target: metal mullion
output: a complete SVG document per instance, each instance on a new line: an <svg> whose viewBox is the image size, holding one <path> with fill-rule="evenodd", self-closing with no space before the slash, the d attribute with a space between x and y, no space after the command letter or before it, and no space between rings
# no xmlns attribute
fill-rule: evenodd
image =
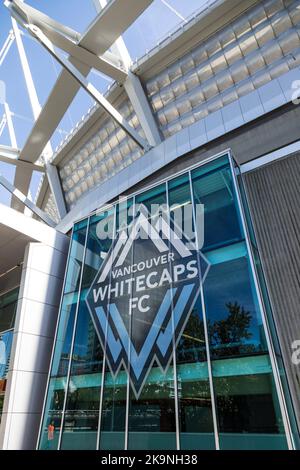
<svg viewBox="0 0 300 470"><path fill-rule="evenodd" d="M172 295L172 301L171 305L172 305L171 317L173 334L172 339L173 351L172 349L173 363L174 387L175 415L176 437L176 449L180 451L180 435L179 412L178 388L177 366L176 359L175 335L174 314L174 299ZM166 196L168 215L169 229L171 230L170 222L171 222L170 210L169 199L169 186L167 180L165 184L166 188ZM172 272L172 262L170 259L169 264L170 271ZM168 242L170 248L170 238ZM173 285L173 282L170 283Z"/></svg>
<svg viewBox="0 0 300 470"><path fill-rule="evenodd" d="M125 425L125 436L124 449L128 451L129 433L129 411L130 389L130 371L131 367L130 365L131 345L132 323L132 302L130 302L129 321L129 337L128 360L128 374L127 379L126 402ZM135 196L133 198L133 223L135 218L136 213ZM134 258L134 243L132 244L131 263L133 265ZM132 299L132 294L133 288L131 283L131 292L130 296ZM134 277L134 272L133 275Z"/></svg>
<svg viewBox="0 0 300 470"><path fill-rule="evenodd" d="M61 310L64 297L64 293L67 275L69 264L69 262L74 231L74 226L73 226L69 244L68 248L68 252L66 264L66 268L64 274L62 290L59 307L54 337L49 370L47 380L46 390L44 398L42 411L41 418L38 435L36 450L38 450L40 442L42 430L44 416L46 404L48 396L50 380L56 346L56 344L61 314Z"/></svg>
<svg viewBox="0 0 300 470"><path fill-rule="evenodd" d="M9 332L14 331L15 328L9 328L9 329L1 331L0 332L0 336L1 336ZM10 305L9 303L8 305Z"/></svg>
<svg viewBox="0 0 300 470"><path fill-rule="evenodd" d="M279 369L273 344L270 330L269 323L264 305L263 299L255 265L253 253L250 241L249 231L247 226L245 212L242 203L240 191L233 164L233 157L229 151L228 155L235 193L240 213L240 217L245 237L246 245L254 283L256 290L258 303L261 311L261 315L268 348L272 371L281 413L282 415L283 423L288 446L289 450L295 450L295 445L291 428L287 407L281 382Z"/></svg>
<svg viewBox="0 0 300 470"><path fill-rule="evenodd" d="M108 324L109 310L107 312L107 317L105 331L105 337L103 355L102 377L101 382L100 396L99 407L98 428L97 435L96 450L99 450L100 448L101 431L102 417L103 397L104 391L105 375L106 361L107 339ZM117 203L114 206L114 214L113 235L113 239L112 243L116 240L116 227L117 207ZM107 300L107 308L109 309L110 295L110 291ZM111 284L111 273L110 271L109 279ZM113 248L112 252L115 249Z"/></svg>
<svg viewBox="0 0 300 470"><path fill-rule="evenodd" d="M70 352L70 357L68 367L66 384L66 388L63 405L61 423L59 435L58 444L57 450L60 450L61 443L65 416L65 411L67 400L69 388L70 377L71 371L71 367L73 360L74 345L75 341L77 323L79 308L80 299L82 283L86 251L90 221L90 217L89 216L86 230L85 243L83 252L82 265L80 276L79 286L78 291L78 296L75 314L72 336Z"/></svg>
<svg viewBox="0 0 300 470"><path fill-rule="evenodd" d="M215 442L216 450L220 450L219 437L217 415L214 389L212 369L210 354L209 341L207 322L206 309L204 298L201 267L198 248L199 247L198 240L198 235L196 227L195 205L192 181L191 170L189 170L189 179L191 196L192 206L192 214L194 223L196 244L198 265L199 272L201 273L200 284L200 290L202 311L203 319L206 350L209 384L211 399L212 412L214 431Z"/></svg>

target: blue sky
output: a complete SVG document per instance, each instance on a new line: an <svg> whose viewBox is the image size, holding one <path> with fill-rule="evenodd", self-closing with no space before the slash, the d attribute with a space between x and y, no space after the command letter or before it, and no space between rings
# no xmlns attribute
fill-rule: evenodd
<svg viewBox="0 0 300 470"><path fill-rule="evenodd" d="M123 38L133 60L141 56L150 49L170 31L207 3L207 0L154 0L151 5L124 34ZM14 42L7 56L0 69L0 80L5 82L6 88L6 100L12 112L18 147L21 148L24 144L34 122L16 46ZM80 32L84 32L96 15L96 11L93 0L26 0L27 3L52 17L58 21ZM40 102L43 106L60 71L60 67L43 48L26 34L22 38ZM54 149L65 135L70 131L86 112L93 103L92 99L81 89L59 126L60 130L55 132L51 142ZM0 51L11 28L11 22L9 13L0 0ZM89 77L93 84L102 92L106 90L110 80L92 72ZM12 182L14 175L14 166L0 162L0 172ZM9 133L6 126L0 138L0 145L10 145ZM10 199L9 193L0 186L0 202L9 203ZM31 193L35 194L39 180L38 174L34 174L31 186ZM0 104L0 123L4 112L4 106Z"/></svg>

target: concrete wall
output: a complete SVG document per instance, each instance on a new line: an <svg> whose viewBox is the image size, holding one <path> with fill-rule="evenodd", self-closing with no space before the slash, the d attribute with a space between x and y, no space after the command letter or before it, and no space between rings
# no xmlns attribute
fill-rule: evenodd
<svg viewBox="0 0 300 470"><path fill-rule="evenodd" d="M29 243L26 249L22 273L12 350L7 380L7 386L4 403L0 434L0 449L34 449L36 445L51 356L60 299L66 262L69 239L61 234L57 233L57 237L49 244L43 243Z"/></svg>

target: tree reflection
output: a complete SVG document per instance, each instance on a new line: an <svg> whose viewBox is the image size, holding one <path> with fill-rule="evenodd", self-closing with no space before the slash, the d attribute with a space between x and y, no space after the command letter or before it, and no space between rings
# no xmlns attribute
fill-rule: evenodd
<svg viewBox="0 0 300 470"><path fill-rule="evenodd" d="M262 347L259 341L255 343L251 330L252 314L236 301L225 303L225 309L229 312L225 317L215 321L207 320L208 331L210 346L211 358L216 359L235 356L247 355L262 352ZM178 345L177 350L178 363L196 362L206 361L204 326L203 320L199 313L198 309L194 308Z"/></svg>

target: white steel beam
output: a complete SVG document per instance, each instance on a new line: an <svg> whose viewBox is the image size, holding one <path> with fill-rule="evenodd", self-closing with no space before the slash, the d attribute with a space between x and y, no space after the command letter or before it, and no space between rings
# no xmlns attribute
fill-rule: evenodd
<svg viewBox="0 0 300 470"><path fill-rule="evenodd" d="M141 125L145 133L147 139L149 143L153 147L161 143L161 137L151 108L148 100L141 84L140 79L136 75L129 71L128 76L124 84L125 89L138 118Z"/></svg>
<svg viewBox="0 0 300 470"><path fill-rule="evenodd" d="M0 66L2 65L10 49L10 48L14 41L14 35L12 30L10 30L9 34L1 49L0 54Z"/></svg>
<svg viewBox="0 0 300 470"><path fill-rule="evenodd" d="M56 51L54 49L52 44L42 31L36 25L26 25L26 27L31 33L46 49L73 77L90 95L118 124L136 143L140 147L144 150L149 150L150 146L140 135L107 100L78 70L69 60L64 58Z"/></svg>
<svg viewBox="0 0 300 470"><path fill-rule="evenodd" d="M0 174L0 185L1 185L6 189L16 198L20 201L22 205L23 205L29 209L49 226L54 227L56 226L55 222L43 211L40 209L21 192L4 177Z"/></svg>
<svg viewBox="0 0 300 470"><path fill-rule="evenodd" d="M37 119L40 112L41 108L36 91L33 80L29 64L26 55L20 32L18 28L16 20L12 17L12 22L14 34L16 41L20 59L24 75L29 97L33 115L35 120Z"/></svg>
<svg viewBox="0 0 300 470"><path fill-rule="evenodd" d="M68 38L60 33L50 28L38 26L52 43L57 47L65 51L72 57L78 60L89 67L93 68L117 81L122 83L126 80L127 76L126 70L120 67L120 63L117 65L109 60L112 55L107 54L100 57L92 53L86 49L76 44Z"/></svg>
<svg viewBox="0 0 300 470"><path fill-rule="evenodd" d="M64 26L46 15L24 3L14 0L13 4L15 9L13 11L16 18L22 25L27 24L33 24L39 27L52 43L57 47L63 50L73 57L87 65L109 76L115 80L123 82L126 79L127 75L126 71L120 67L120 61L110 53L106 53L100 57L77 44L81 37L80 33Z"/></svg>
<svg viewBox="0 0 300 470"><path fill-rule="evenodd" d="M20 151L19 149L2 145L0 145L0 161L10 164L15 165L15 166L20 168L21 169L28 168L32 171L37 171L43 173L45 172L45 168L43 166L35 164L25 161L19 159Z"/></svg>
<svg viewBox="0 0 300 470"><path fill-rule="evenodd" d="M49 163L46 163L46 172L49 184L60 219L61 219L65 216L67 212L61 184L58 172L57 167Z"/></svg>
<svg viewBox="0 0 300 470"><path fill-rule="evenodd" d="M5 113L4 113L0 122L0 138L2 134L6 125L6 117Z"/></svg>
<svg viewBox="0 0 300 470"><path fill-rule="evenodd" d="M130 55L121 35L116 41L113 47L126 67L128 71L128 76L124 84L124 87L134 109L148 141L151 146L155 146L161 144L161 136L149 102L139 78L128 70L129 68L132 62ZM107 0L93 0L96 9L99 14L107 4Z"/></svg>
<svg viewBox="0 0 300 470"><path fill-rule="evenodd" d="M105 53L119 37L146 8L151 4L153 0L111 0L105 9L104 8L81 38L78 45L99 56ZM34 162L37 160L42 153L46 143L51 137L58 125L80 88L80 84L64 69L63 69L57 81L26 142L21 155L25 155ZM91 69L77 60L71 58L70 61L86 77ZM8 6L13 4L15 2L7 2Z"/></svg>
<svg viewBox="0 0 300 470"><path fill-rule="evenodd" d="M15 19L11 17L13 30L18 50L26 85L34 119L36 120L40 114L41 108L37 95L28 61L26 55L20 32ZM23 168L17 167L14 179L14 186L19 189L21 193L28 195L32 176L32 166L27 168ZM13 195L10 206L19 211L23 211L24 207L19 198ZM48 158L52 152L51 146L46 141L45 148ZM24 155L20 156L23 161L30 161L30 159Z"/></svg>
<svg viewBox="0 0 300 470"><path fill-rule="evenodd" d="M20 150L16 147L12 147L4 145L0 145L0 158L4 158L8 160L13 160L18 159L20 154Z"/></svg>
<svg viewBox="0 0 300 470"><path fill-rule="evenodd" d="M119 36L114 43L111 48L113 52L115 52L118 57L120 57L123 63L127 70L128 70L132 62L131 58L129 54L126 46L122 38L122 36ZM108 2L108 0L93 0L94 5L97 13L100 14L105 7L107 6Z"/></svg>
<svg viewBox="0 0 300 470"><path fill-rule="evenodd" d="M4 3L8 8L13 7L15 11L22 19L26 23L35 23L35 21L45 24L67 36L71 38L77 42L80 38L80 34L72 29L58 22L47 15L25 3L21 0L5 0Z"/></svg>
<svg viewBox="0 0 300 470"><path fill-rule="evenodd" d="M11 112L9 106L7 102L4 103L4 108L6 117L6 121L8 128L11 144L11 145L13 148L17 148L17 143L16 136L13 124Z"/></svg>
<svg viewBox="0 0 300 470"><path fill-rule="evenodd" d="M35 219L27 217L25 215L18 212L5 205L0 203L0 225L10 228L22 234L35 240L40 242L45 243L50 246L60 248L61 246L60 244L63 239L63 234L43 223Z"/></svg>
<svg viewBox="0 0 300 470"><path fill-rule="evenodd" d="M35 121L37 120L41 112L41 108L36 91L22 40L20 32L15 19L12 17L13 30L17 45L21 62L27 88L33 114ZM14 185L23 193L29 195L29 189L34 168L33 163L26 153L24 156L21 151L20 158L23 162L23 164L17 165L14 182ZM48 181L51 182L50 187L56 189L57 193L53 194L59 216L63 217L66 213L65 203L62 194L62 188L58 186L59 180L55 176L53 170L48 176ZM46 144L44 151L44 158L46 163L52 155L52 148L49 140ZM12 207L22 212L23 207L20 203L20 198L13 196L11 203ZM24 167L25 162L30 164ZM53 182L51 181L52 177L55 178Z"/></svg>

